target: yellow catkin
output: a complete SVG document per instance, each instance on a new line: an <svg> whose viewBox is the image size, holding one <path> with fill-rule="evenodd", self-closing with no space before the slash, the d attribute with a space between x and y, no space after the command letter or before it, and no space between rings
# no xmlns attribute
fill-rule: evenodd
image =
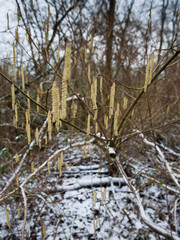
<svg viewBox="0 0 180 240"><path fill-rule="evenodd" d="M15 117L16 125L18 122L18 117L17 104L15 104Z"/></svg>
<svg viewBox="0 0 180 240"><path fill-rule="evenodd" d="M17 214L19 218L21 215L20 208L18 205L17 210Z"/></svg>
<svg viewBox="0 0 180 240"><path fill-rule="evenodd" d="M38 144L39 140L39 137L38 128L37 126L35 133L36 144Z"/></svg>
<svg viewBox="0 0 180 240"><path fill-rule="evenodd" d="M65 55L65 65L63 73L62 84L62 97L61 104L62 102L61 107L61 116L63 120L66 116L66 101L67 89L67 85L70 78L71 68L71 45L68 43L67 43Z"/></svg>
<svg viewBox="0 0 180 240"><path fill-rule="evenodd" d="M94 205L96 205L97 197L97 192L95 190L93 193L93 201Z"/></svg>
<svg viewBox="0 0 180 240"><path fill-rule="evenodd" d="M91 99L93 104L93 108L94 110L97 109L96 101L97 93L97 79L95 78L94 77L93 82L91 85Z"/></svg>
<svg viewBox="0 0 180 240"><path fill-rule="evenodd" d="M119 103L117 103L117 107L114 118L114 135L117 136L118 134L118 124L119 110Z"/></svg>
<svg viewBox="0 0 180 240"><path fill-rule="evenodd" d="M56 127L58 131L59 129L59 123L60 111L59 106L60 102L59 93L59 88L56 83L55 80L52 85L52 108L53 116L52 121L55 122L56 122Z"/></svg>
<svg viewBox="0 0 180 240"><path fill-rule="evenodd" d="M57 57L58 63L60 60L60 45L58 44Z"/></svg>
<svg viewBox="0 0 180 240"><path fill-rule="evenodd" d="M16 66L14 69L14 80L16 83L17 77Z"/></svg>
<svg viewBox="0 0 180 240"><path fill-rule="evenodd" d="M13 41L13 63L15 68L16 66L16 58L15 49L15 45Z"/></svg>
<svg viewBox="0 0 180 240"><path fill-rule="evenodd" d="M43 224L43 235L45 238L46 234L46 226L47 225Z"/></svg>
<svg viewBox="0 0 180 240"><path fill-rule="evenodd" d="M52 138L52 128L51 117L51 113L52 112L48 111L48 132L50 142Z"/></svg>
<svg viewBox="0 0 180 240"><path fill-rule="evenodd" d="M150 68L149 79L148 84L151 84L152 75L153 71L154 59L154 52L153 52L151 60L151 64Z"/></svg>
<svg viewBox="0 0 180 240"><path fill-rule="evenodd" d="M28 124L27 128L27 132L28 144L30 144L31 140L31 133L30 124Z"/></svg>
<svg viewBox="0 0 180 240"><path fill-rule="evenodd" d="M9 214L7 208L8 207L5 207L5 211L7 223L8 227L10 228L10 223Z"/></svg>
<svg viewBox="0 0 180 240"><path fill-rule="evenodd" d="M104 188L102 195L102 199L101 203L103 204L106 198L106 188Z"/></svg>
<svg viewBox="0 0 180 240"><path fill-rule="evenodd" d="M89 63L88 65L88 79L90 85L91 83L91 67Z"/></svg>
<svg viewBox="0 0 180 240"><path fill-rule="evenodd" d="M16 181L18 188L19 186L19 175L17 173L16 177Z"/></svg>
<svg viewBox="0 0 180 240"><path fill-rule="evenodd" d="M17 153L16 152L15 159L16 163L19 162L19 157Z"/></svg>
<svg viewBox="0 0 180 240"><path fill-rule="evenodd" d="M150 63L150 56L148 59L148 62L146 70L146 76L144 88L144 92L146 92L149 80L147 79L149 79L149 75Z"/></svg>
<svg viewBox="0 0 180 240"><path fill-rule="evenodd" d="M84 160L86 157L86 147L83 147L82 150Z"/></svg>
<svg viewBox="0 0 180 240"><path fill-rule="evenodd" d="M107 131L108 127L108 116L106 114L104 117L104 122L105 128Z"/></svg>
<svg viewBox="0 0 180 240"><path fill-rule="evenodd" d="M87 128L87 135L91 134L90 133L90 114L88 114Z"/></svg>
<svg viewBox="0 0 180 240"><path fill-rule="evenodd" d="M38 92L36 99L36 102L39 104L40 101L39 94ZM39 107L37 104L37 114L39 111Z"/></svg>
<svg viewBox="0 0 180 240"><path fill-rule="evenodd" d="M110 119L113 114L114 105L115 91L115 81L111 87L110 98L109 114L109 117Z"/></svg>
<svg viewBox="0 0 180 240"><path fill-rule="evenodd" d="M126 110L127 108L128 99L125 97L124 96L123 103L123 109Z"/></svg>
<svg viewBox="0 0 180 240"><path fill-rule="evenodd" d="M7 29L9 29L9 14L7 12Z"/></svg>
<svg viewBox="0 0 180 240"><path fill-rule="evenodd" d="M19 41L19 36L18 31L18 27L16 27L15 30L15 37L16 45Z"/></svg>
<svg viewBox="0 0 180 240"><path fill-rule="evenodd" d="M18 128L17 127L17 123L14 115L13 117L13 123L14 127Z"/></svg>
<svg viewBox="0 0 180 240"><path fill-rule="evenodd" d="M33 174L34 170L34 162L31 162L31 171Z"/></svg>
<svg viewBox="0 0 180 240"><path fill-rule="evenodd" d="M40 138L38 144L40 150L41 148L41 140Z"/></svg>
<svg viewBox="0 0 180 240"><path fill-rule="evenodd" d="M25 114L26 120L26 124L29 123L30 123L30 117L29 110L26 110Z"/></svg>
<svg viewBox="0 0 180 240"><path fill-rule="evenodd" d="M72 104L72 118L75 119L76 118L77 110L77 105L74 101Z"/></svg>
<svg viewBox="0 0 180 240"><path fill-rule="evenodd" d="M11 72L10 65L8 65L8 73L9 79L11 76Z"/></svg>
<svg viewBox="0 0 180 240"><path fill-rule="evenodd" d="M64 163L65 169L66 170L68 170L68 166L67 162Z"/></svg>
<svg viewBox="0 0 180 240"><path fill-rule="evenodd" d="M12 103L12 110L16 109L15 108L15 95L14 88L14 84L12 84L11 87Z"/></svg>
<svg viewBox="0 0 180 240"><path fill-rule="evenodd" d="M22 90L25 91L25 87L24 74L23 66L21 66L21 70L22 84Z"/></svg>
<svg viewBox="0 0 180 240"><path fill-rule="evenodd" d="M93 82L91 92L91 96L93 105L94 115L94 120L98 119L97 118L97 106L96 102L97 94L97 79L95 78L93 78Z"/></svg>
<svg viewBox="0 0 180 240"><path fill-rule="evenodd" d="M61 160L63 163L63 159L64 157L63 156L64 154L62 150L61 155Z"/></svg>
<svg viewBox="0 0 180 240"><path fill-rule="evenodd" d="M91 53L92 54L94 50L93 45L93 36L91 36L91 45L90 49Z"/></svg>
<svg viewBox="0 0 180 240"><path fill-rule="evenodd" d="M30 117L29 110L26 110L26 130L28 143L29 145L31 141L31 136L30 121Z"/></svg>
<svg viewBox="0 0 180 240"><path fill-rule="evenodd" d="M84 55L85 63L87 63L87 47L85 45L84 50Z"/></svg>

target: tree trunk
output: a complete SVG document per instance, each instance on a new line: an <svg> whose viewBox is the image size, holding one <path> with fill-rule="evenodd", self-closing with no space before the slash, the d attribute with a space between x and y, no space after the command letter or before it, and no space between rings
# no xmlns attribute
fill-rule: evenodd
<svg viewBox="0 0 180 240"><path fill-rule="evenodd" d="M115 6L116 0L109 0L109 10L107 12L108 19L107 20L107 29L106 46L106 74L108 78L111 78L112 76L112 54L113 38L113 34L114 18Z"/></svg>

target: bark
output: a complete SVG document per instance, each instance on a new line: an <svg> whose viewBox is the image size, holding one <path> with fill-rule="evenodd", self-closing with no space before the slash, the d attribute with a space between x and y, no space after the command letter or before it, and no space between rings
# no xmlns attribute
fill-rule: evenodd
<svg viewBox="0 0 180 240"><path fill-rule="evenodd" d="M112 52L113 40L113 36L114 18L116 0L109 0L109 9L107 13L108 17L107 22L108 20L107 30L106 47L106 73L108 78L111 78L112 76Z"/></svg>

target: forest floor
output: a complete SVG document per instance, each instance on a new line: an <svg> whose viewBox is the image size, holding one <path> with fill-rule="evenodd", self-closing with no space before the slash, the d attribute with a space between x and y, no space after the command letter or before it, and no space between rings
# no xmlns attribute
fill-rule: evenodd
<svg viewBox="0 0 180 240"><path fill-rule="evenodd" d="M83 135L75 133L70 135L59 133L55 138L52 144L44 146L40 149L36 146L28 154L19 176L19 183L23 182L31 173L32 162L34 162L34 169L37 168L55 152L60 149L64 149L63 155L62 176L58 167L58 160L55 158L49 162L49 167L46 166L32 178L28 182L24 187L27 200L27 219L25 231L25 239L45 239L49 240L54 239L58 240L63 239L75 239L104 240L109 239L116 240L134 240L147 239L149 240L166 239L153 231L142 222L139 213L134 196L121 175L117 176L113 171L109 171L109 165L107 157L97 145L86 143L86 139ZM170 180L162 172L158 173L158 167L154 164L153 157L159 162L159 157L155 149L145 145L140 137L136 137L128 142L128 146L123 150L119 158L125 163L124 167L129 178L134 187L139 190L139 195L147 215L153 219L154 224L159 224L162 228L174 231L180 236L180 203L179 196L163 187L165 185L169 185ZM0 207L0 239L21 239L24 216L24 200L20 191L18 191L6 200L6 204L10 220L10 228L8 228L4 202ZM164 153L173 171L179 179L180 173L179 165L180 161L180 146L179 135L177 133L178 124L173 133L167 137L163 134L161 141L157 140L158 145ZM2 172L3 160L2 153L5 149L1 151L1 169L0 190L5 186L13 172ZM81 144L76 147L72 144ZM155 181L151 180L153 175ZM69 149L65 148L70 145Z"/></svg>

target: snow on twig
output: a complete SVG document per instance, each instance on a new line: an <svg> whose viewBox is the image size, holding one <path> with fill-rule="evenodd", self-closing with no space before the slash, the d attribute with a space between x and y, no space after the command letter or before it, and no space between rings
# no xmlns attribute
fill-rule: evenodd
<svg viewBox="0 0 180 240"><path fill-rule="evenodd" d="M116 157L115 160L120 171L121 172L126 183L129 187L134 195L139 209L140 215L144 223L156 232L163 236L164 236L169 239L178 240L180 240L180 239L176 233L176 232L166 229L163 228L157 224L154 223L151 219L151 218L146 215L144 208L140 200L139 196L136 191L136 190L131 183L128 178L121 164Z"/></svg>
<svg viewBox="0 0 180 240"><path fill-rule="evenodd" d="M159 146L155 145L154 143L147 140L141 132L139 135L139 136L143 138L143 142L146 144L151 146L155 148L158 153L159 156L161 160L164 164L167 171L168 171L169 175L170 176L172 180L175 184L179 191L180 189L180 183L179 185L178 181L172 171L166 159L165 158L165 157ZM138 133L140 131L138 130L134 130Z"/></svg>
<svg viewBox="0 0 180 240"><path fill-rule="evenodd" d="M143 176L143 177L148 179L149 180L153 182L157 182L156 183L161 185L163 188L175 193L176 194L180 194L180 191L179 190L169 186L163 183L160 183L158 180L147 175L144 171L139 170L139 168L134 165L130 163L129 165L133 167L137 172L140 172L141 171L141 176ZM136 190L137 194L139 191L140 190Z"/></svg>

